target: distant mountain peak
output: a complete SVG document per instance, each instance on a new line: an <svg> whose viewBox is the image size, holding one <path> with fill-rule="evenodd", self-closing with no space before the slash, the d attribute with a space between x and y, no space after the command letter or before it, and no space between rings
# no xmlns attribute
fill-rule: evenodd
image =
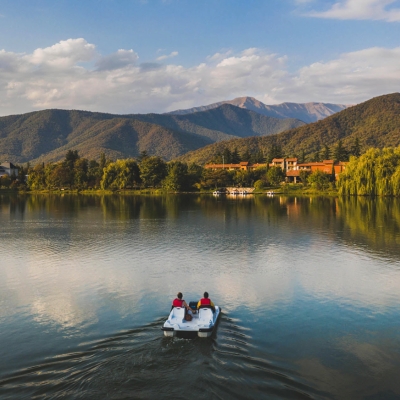
<svg viewBox="0 0 400 400"><path fill-rule="evenodd" d="M275 105L267 105L258 100L253 97L248 96L238 97L232 100L223 101L204 106L196 107L184 110L176 110L167 114L182 115L205 111L219 107L224 104L229 104L255 112L267 116L281 119L290 118L295 118L307 123L315 122L319 120L323 119L347 108L347 105L326 103L311 102L307 103L295 103L287 102Z"/></svg>

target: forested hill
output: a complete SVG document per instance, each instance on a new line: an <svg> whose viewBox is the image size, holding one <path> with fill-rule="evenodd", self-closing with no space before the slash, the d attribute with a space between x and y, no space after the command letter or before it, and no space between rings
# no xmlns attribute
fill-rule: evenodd
<svg viewBox="0 0 400 400"><path fill-rule="evenodd" d="M15 163L60 161L68 150L78 150L80 156L97 160L103 151L111 159L135 157L144 151L151 155L157 155L167 160L175 158L189 151L197 149L217 141L256 135L266 135L304 124L300 121L291 119L281 120L264 116L229 105L225 105L217 109L191 115L180 116L151 114L145 115L118 115L72 110L47 110L0 118L0 161L10 161Z"/></svg>
<svg viewBox="0 0 400 400"><path fill-rule="evenodd" d="M274 145L280 146L284 155L289 156L295 155L299 156L304 152L308 160L312 158L315 153L322 151L325 145L331 147L337 144L340 139L344 146L350 148L358 137L362 150L371 147L400 146L400 92L374 98L356 106L350 107L318 122L293 129L274 135L266 137L255 137L214 144L180 157L182 161L192 161L202 164L207 162L226 147L233 151L236 147L241 154L247 151L256 152L260 149L266 152Z"/></svg>
<svg viewBox="0 0 400 400"><path fill-rule="evenodd" d="M258 136L265 136L281 132L293 128L305 125L302 121L293 118L281 119L266 116L228 104L224 104L216 108L184 115L160 114L142 114L132 115L132 117L147 122L161 125L167 128L184 132L188 132L208 138L213 142L243 137Z"/></svg>

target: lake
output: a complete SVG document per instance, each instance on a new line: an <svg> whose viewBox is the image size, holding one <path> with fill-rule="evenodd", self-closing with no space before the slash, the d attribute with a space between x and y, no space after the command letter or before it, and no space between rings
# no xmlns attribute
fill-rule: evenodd
<svg viewBox="0 0 400 400"><path fill-rule="evenodd" d="M400 202L395 199L293 197L254 195L232 198L206 195L131 196L47 195L12 196L0 195L0 399L78 398L87 399L111 398L244 399L400 399ZM182 291L186 301L197 301L206 290L214 302L223 308L217 329L210 338L166 338L161 330L177 291Z"/></svg>

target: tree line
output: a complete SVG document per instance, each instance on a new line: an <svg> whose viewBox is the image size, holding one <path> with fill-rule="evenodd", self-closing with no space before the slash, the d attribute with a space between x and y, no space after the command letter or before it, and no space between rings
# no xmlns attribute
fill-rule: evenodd
<svg viewBox="0 0 400 400"><path fill-rule="evenodd" d="M351 157L345 171L341 174L337 185L340 194L347 195L391 196L400 196L400 147L394 148L386 148L382 149L372 148L359 157Z"/></svg>
<svg viewBox="0 0 400 400"><path fill-rule="evenodd" d="M253 187L257 182L259 188L280 184L285 178L284 172L280 168L274 167L264 167L249 171L240 170L236 171L229 171L225 169L215 170L204 168L196 164L177 161L166 162L158 156L150 156L143 151L137 159L108 160L103 152L99 161L81 158L76 150L69 150L66 154L65 159L60 162L40 163L34 166L20 167L18 176L12 177L5 176L0 181L0 187L25 188L32 190L57 190L61 189L74 190L85 190L90 189L113 190L159 188L171 191L183 191L206 190L229 186L244 187Z"/></svg>

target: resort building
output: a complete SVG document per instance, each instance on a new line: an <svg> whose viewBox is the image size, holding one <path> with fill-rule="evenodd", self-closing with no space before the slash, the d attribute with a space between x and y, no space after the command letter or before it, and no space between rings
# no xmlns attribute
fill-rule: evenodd
<svg viewBox="0 0 400 400"><path fill-rule="evenodd" d="M219 170L217 169L236 170L241 170L248 171L267 166L267 164L263 164L259 163L253 164L249 162L241 162L237 164L207 164L203 167L206 169Z"/></svg>
<svg viewBox="0 0 400 400"><path fill-rule="evenodd" d="M0 177L5 176L3 175L14 176L18 176L18 168L10 162L5 162L0 165Z"/></svg>
<svg viewBox="0 0 400 400"><path fill-rule="evenodd" d="M336 181L340 173L346 168L347 162L336 162L333 160L324 160L321 162L298 163L298 158L274 158L270 164L269 162L269 167L280 167L285 173L287 182L299 183L300 179L300 171L305 170L311 173L318 170L328 174L334 174ZM248 171L267 166L267 164L262 164L260 163L254 164L247 162L241 162L237 164L209 164L205 165L205 169L219 170L217 169L236 170L241 170Z"/></svg>

